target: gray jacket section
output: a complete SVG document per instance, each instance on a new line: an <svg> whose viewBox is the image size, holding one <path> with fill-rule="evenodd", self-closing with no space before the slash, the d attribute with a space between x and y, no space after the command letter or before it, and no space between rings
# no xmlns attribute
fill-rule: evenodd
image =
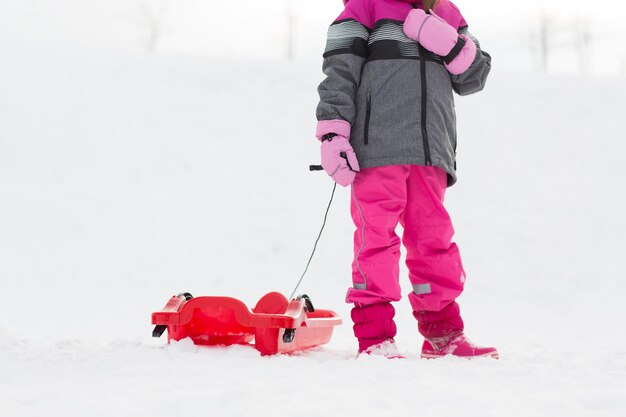
<svg viewBox="0 0 626 417"><path fill-rule="evenodd" d="M369 62L365 65L361 82L356 98L357 108L357 116L351 131L351 143L356 154L361 168L403 164L427 165L421 125L421 91L420 60L378 60ZM455 174L456 122L453 94L449 74L443 65L433 62L426 62L426 71L428 82L428 94L426 126L431 164L443 168L451 177L451 184L456 179Z"/></svg>
<svg viewBox="0 0 626 417"><path fill-rule="evenodd" d="M463 95L471 94L483 89L491 66L491 57L480 49L478 42L468 34L479 48L475 60L468 70L459 75L451 75L446 69L440 57L422 49L404 34L401 21L385 19L376 23L369 36L364 57L353 48L348 52L337 50L325 53L323 69L327 77L319 86L320 100L317 110L318 120L341 119L348 121L352 126L350 141L362 168L406 164L438 166L448 172L448 186L456 183L456 151L457 139L455 110L453 92ZM423 101L427 105L422 109Z"/></svg>
<svg viewBox="0 0 626 417"><path fill-rule="evenodd" d="M320 99L316 112L317 120L329 120L340 119L345 120L352 124L354 123L356 111L355 106L355 95L360 82L361 70L366 58L348 54L334 55L324 59L323 71L327 76L318 88Z"/></svg>

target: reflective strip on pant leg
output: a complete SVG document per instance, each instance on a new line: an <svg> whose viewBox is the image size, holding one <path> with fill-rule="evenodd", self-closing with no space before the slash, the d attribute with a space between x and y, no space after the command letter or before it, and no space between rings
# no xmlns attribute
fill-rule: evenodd
<svg viewBox="0 0 626 417"><path fill-rule="evenodd" d="M364 248L365 244L364 236L365 228L365 221L361 207L356 197L354 182L351 187L352 189L352 195L359 212L360 217L362 222L361 233L361 246L357 252L355 256L355 262L360 273L364 281L364 284L354 284L354 289L367 290L367 280L366 276L361 268L359 261L359 257L361 252Z"/></svg>
<svg viewBox="0 0 626 417"><path fill-rule="evenodd" d="M414 293L418 295L429 294L432 292L430 283L425 283L427 284L415 284L413 285L413 289Z"/></svg>

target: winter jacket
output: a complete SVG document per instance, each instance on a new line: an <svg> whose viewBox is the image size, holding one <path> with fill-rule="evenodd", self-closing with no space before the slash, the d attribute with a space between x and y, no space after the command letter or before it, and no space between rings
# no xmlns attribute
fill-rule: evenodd
<svg viewBox="0 0 626 417"><path fill-rule="evenodd" d="M412 8L421 7L421 0L350 0L341 14L330 26L324 55L323 70L326 76L318 88L320 99L316 112L318 122L318 138L327 133L349 135L351 145L355 151L361 168L403 164L437 166L448 172L448 187L456 183L456 121L453 91L461 95L468 95L483 90L491 65L491 56L480 49L478 41L469 34L467 24L456 6L449 1L441 0L433 11L462 34L468 35L478 48L474 61L465 72L455 76L448 72L441 57L430 52L404 34L403 27L404 20Z"/></svg>

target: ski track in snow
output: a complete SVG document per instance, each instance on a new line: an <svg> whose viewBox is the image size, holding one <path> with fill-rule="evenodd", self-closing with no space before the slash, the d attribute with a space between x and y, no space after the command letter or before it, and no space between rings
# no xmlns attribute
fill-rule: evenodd
<svg viewBox="0 0 626 417"><path fill-rule="evenodd" d="M251 347L201 348L184 341L167 346L164 339L151 339L150 313L161 308L172 294L187 290L196 295L231 295L252 305L265 293L276 289L289 295L302 271L322 221L332 184L323 173L308 173L308 163L318 163L319 149L313 135L321 61L296 63L252 61L135 53L27 38L4 31L0 99L0 275L4 295L0 308L0 416L136 416L247 415L332 416L343 415L530 416L617 416L626 413L626 338L623 331L623 265L625 221L623 113L626 106L625 79L545 76L498 72L496 55L491 81L483 94L457 99L459 131L459 182L446 196L468 275L467 289L460 301L470 339L498 346L502 360L418 360L421 342L406 299L397 304L398 344L408 360L354 359L355 347L343 294L349 284L352 226L348 211L349 192L339 189L316 257L299 292L310 294L316 306L336 310L345 320L327 347L291 356L261 357ZM404 268L401 281L406 293L410 289Z"/></svg>

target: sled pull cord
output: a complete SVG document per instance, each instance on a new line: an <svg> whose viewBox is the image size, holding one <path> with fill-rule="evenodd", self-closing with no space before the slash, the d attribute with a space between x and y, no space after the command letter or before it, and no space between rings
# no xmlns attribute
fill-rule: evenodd
<svg viewBox="0 0 626 417"><path fill-rule="evenodd" d="M320 230L314 245L313 249L306 265L305 269L300 278L296 286L288 299L293 299L293 298L297 291L304 277L308 270L310 264L316 251L317 245L320 239L326 223L329 212L334 196L337 185L338 184L334 183L330 199L324 216L323 223Z"/></svg>

